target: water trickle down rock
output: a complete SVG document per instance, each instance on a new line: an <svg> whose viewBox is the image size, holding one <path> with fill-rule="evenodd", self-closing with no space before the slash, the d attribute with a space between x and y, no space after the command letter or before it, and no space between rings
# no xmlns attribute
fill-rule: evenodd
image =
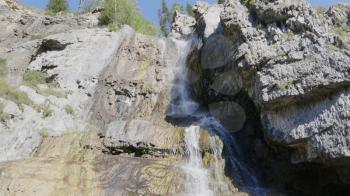
<svg viewBox="0 0 350 196"><path fill-rule="evenodd" d="M349 158L348 151L350 144L347 138L348 133L347 100L349 81L350 60L349 51L349 29L348 25L349 13L348 4L337 5L332 7L325 13L318 13L305 1L258 0L254 1L220 0L219 3L222 8L220 15L220 25L223 31L204 36L206 24L204 19L209 5L201 3L197 6L196 17L198 26L197 31L199 38L198 51L193 52L190 57L193 67L202 67L196 72L202 80L200 84L193 84L198 100L202 100L207 105L218 104L229 101L234 102L244 108L248 121L236 135L243 144L254 146L243 140L251 141L252 137L263 137L261 131L269 145L281 150L281 157L285 148L293 150L289 157L293 163L326 163L319 166L310 164L310 168L322 168L329 164L334 166L329 170L349 169ZM337 180L330 182L319 183L316 189L322 193L321 189L332 183L346 184L346 181ZM218 112L214 112L219 120L223 118L232 119L237 112L226 114ZM246 152L254 154L255 150L247 145ZM338 189L336 185L328 190L330 194ZM293 168L279 159L281 166ZM297 185L299 190L308 191ZM266 159L275 159L271 157Z"/></svg>

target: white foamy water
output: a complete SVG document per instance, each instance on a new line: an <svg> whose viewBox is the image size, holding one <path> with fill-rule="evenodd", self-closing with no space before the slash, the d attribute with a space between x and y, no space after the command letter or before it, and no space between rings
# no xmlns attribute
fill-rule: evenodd
<svg viewBox="0 0 350 196"><path fill-rule="evenodd" d="M193 114L197 110L199 106L196 102L191 99L189 95L188 84L188 70L186 65L189 52L192 44L192 40L174 40L177 46L179 54L179 58L176 64L176 70L175 68L176 75L176 79L173 85L172 91L173 103L171 104L171 108L169 116L178 117L187 116Z"/></svg>
<svg viewBox="0 0 350 196"><path fill-rule="evenodd" d="M185 191L184 195L193 196L212 196L213 194L209 187L209 171L203 166L201 150L199 144L199 138L200 126L191 126L185 129L185 133L186 155L188 156L188 160L186 162L182 167L185 172L186 178Z"/></svg>

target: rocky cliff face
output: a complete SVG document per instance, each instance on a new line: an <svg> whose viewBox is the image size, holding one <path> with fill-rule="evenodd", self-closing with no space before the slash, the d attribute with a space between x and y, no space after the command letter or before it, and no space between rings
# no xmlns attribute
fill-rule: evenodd
<svg viewBox="0 0 350 196"><path fill-rule="evenodd" d="M204 30L203 39L203 45L200 51L200 62L203 71L208 73L207 81L209 89L206 93L209 99L219 98L223 96L233 97L241 91L246 92L259 110L267 139L273 142L294 148L293 162L298 162L324 160L348 157L349 144L346 140L347 125L347 92L349 61L348 18L349 6L345 4L332 7L327 13L319 13L303 1L258 1L245 3L231 0L233 1L221 1L217 9L221 13L215 17L220 18L217 23L217 31L208 36ZM213 9L212 6L198 6L199 12L205 13L196 17L204 21L205 29L211 28L212 24L206 22L206 9Z"/></svg>
<svg viewBox="0 0 350 196"><path fill-rule="evenodd" d="M348 136L350 100L348 87L350 80L349 24L350 6L346 4L333 6L326 12L317 11L304 1L260 0L251 1L221 0L215 5L199 2L194 7L195 18L176 13L170 38L157 38L139 34L126 26L117 32L110 32L106 29L96 27L97 14L50 16L25 8L13 1L0 0L0 128L0 195L145 195L169 195L202 193L216 195L247 195L237 190L236 186L243 186L238 176L229 174L243 170L232 167L232 160L247 166L251 179L258 178L259 184L244 190L252 194L311 195L346 195L350 190L348 181L350 144ZM172 108L188 111L198 107L201 115L210 113L208 126L185 128L190 121L195 121L198 116L188 116L184 119L169 119ZM192 176L192 171L197 175L206 177L208 192L202 191L202 181L188 183L188 175ZM178 92L185 92L194 97L202 106L191 102L181 105L181 100L185 97ZM190 165L184 165L191 152L197 155L193 161L201 166L199 172ZM236 139L228 139L212 130L222 126ZM183 55L186 48L184 42L175 39L192 39L193 45L187 48L189 54ZM179 64L187 61L186 74L179 73ZM200 133L194 146L185 146L196 136L189 133ZM181 81L192 86L189 93L180 85ZM184 192L189 185L198 192ZM191 168L189 174L184 167ZM220 126L213 123L220 122Z"/></svg>
<svg viewBox="0 0 350 196"><path fill-rule="evenodd" d="M185 127L165 121L172 97L172 84L177 71L176 67L182 49L176 40L156 38L139 34L127 26L123 27L119 32L112 32L96 26L96 15L88 14L78 16L64 15L52 17L34 10L29 10L13 1L0 0L0 27L5 30L0 33L1 76L0 81L0 134L2 138L0 142L0 195L172 195L184 193L186 183L186 173L182 167L187 158L184 139ZM214 168L208 146L210 141L218 143L221 152L222 142L215 136L201 130L199 147L206 147L206 167L209 172L224 170L224 161L221 157L215 162L220 164L220 168ZM238 191L229 178L223 177L223 181L210 181L211 186L221 187L217 194L224 195L247 195Z"/></svg>
<svg viewBox="0 0 350 196"><path fill-rule="evenodd" d="M197 28L193 29L199 36L199 43L189 59L193 72L198 73L192 83L198 98L221 123L238 137L242 139L241 143L254 160L251 165L260 165L273 173L273 169L267 169L265 160L275 160L275 166L294 173L298 173L299 166L303 165L307 168L319 168L319 172L329 173L325 168L335 173L337 180L321 180L317 190L326 189L336 185L346 186L347 182L342 172L349 169L349 142L348 91L350 65L349 44L349 4L334 5L326 12L316 10L304 1L258 0L254 1L220 0L218 5L209 5L205 3L197 3L193 9L196 14ZM295 165L290 165L283 160L286 159ZM317 194L333 194L326 191ZM317 171L309 175L319 175ZM303 186L310 186L305 182ZM285 181L279 178L279 182ZM273 152L277 150L277 155Z"/></svg>

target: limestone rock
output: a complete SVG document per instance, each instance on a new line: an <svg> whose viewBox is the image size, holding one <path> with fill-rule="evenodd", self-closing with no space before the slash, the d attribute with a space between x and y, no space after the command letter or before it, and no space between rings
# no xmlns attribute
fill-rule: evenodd
<svg viewBox="0 0 350 196"><path fill-rule="evenodd" d="M0 54L6 61L9 72L7 79L10 95L1 94L1 102L5 104L4 111L10 117L8 125L0 125L0 136L6 137L0 141L0 195L68 195L73 193L79 195L182 195L189 174L180 166L188 161L184 138L185 128L168 120L166 114L171 104L174 87L175 75L178 71L178 63L186 60L182 50L187 42L170 38L153 37L137 33L129 27L125 26L118 32L111 32L104 28L93 28L96 22L96 15L85 15L59 14L55 16L48 16L36 10L29 10L10 0L0 0L0 28L5 28L0 33ZM209 179L209 185L216 187L213 192L223 195L231 195L239 192L228 177L211 174L224 173L225 161L221 156L224 148L222 138L202 128L199 141ZM177 14L173 30L175 37L191 37L196 23L193 18ZM212 13L206 13L206 21L211 22L208 26L208 33L218 33L219 21L219 9L214 9L215 20L209 21ZM214 154L211 147L213 141L216 145ZM192 77L193 81L198 81L200 77ZM238 195L248 195L243 192Z"/></svg>
<svg viewBox="0 0 350 196"><path fill-rule="evenodd" d="M319 159L322 153L322 159L330 160L339 157L346 157L350 156L349 151L348 129L350 124L349 119L349 89L344 92L338 93L327 99L309 104L303 104L295 105L287 109L280 109L276 111L268 111L262 112L263 123L266 127L268 137L277 142L297 148L293 156L293 161L298 162Z"/></svg>
<svg viewBox="0 0 350 196"><path fill-rule="evenodd" d="M347 91L349 84L350 57L349 52L349 30L348 26L349 12L347 4L333 6L326 14L318 13L305 1L260 0L252 1L222 0L218 2L222 8L220 15L220 24L224 31L213 32L208 36L205 32L205 28L198 29L203 45L198 44L202 69L199 73L203 79L202 86L197 87L196 92L204 92L204 101L210 105L219 101L228 100L237 100L236 93L242 86L242 91L248 94L261 113L261 121L268 140L294 149L293 162L330 160L336 163L338 159L350 160L348 153L348 142L346 138L348 124L347 119L338 115L346 113ZM196 20L205 23L199 25L205 27L207 21L201 19L211 5L199 4L196 9ZM229 120L234 113L226 112ZM242 80L232 80L233 76ZM239 124L244 123L244 117L241 122L235 122ZM338 101L344 104L338 107Z"/></svg>
<svg viewBox="0 0 350 196"><path fill-rule="evenodd" d="M201 58L201 64L203 69L213 69L221 67L227 65L227 63L229 63L230 58L232 55L233 46L230 40L225 37L222 35L212 35L214 36L210 36L204 45L202 49Z"/></svg>
<svg viewBox="0 0 350 196"><path fill-rule="evenodd" d="M180 137L181 133L180 129L171 128L171 126L162 126L156 125L151 122L144 120L139 120L123 121L119 120L109 124L105 134L104 146L112 151L117 151L113 153L122 153L124 152L123 148L133 148L148 151L147 155L159 156L163 156L169 153L173 149L177 149L183 138Z"/></svg>
<svg viewBox="0 0 350 196"><path fill-rule="evenodd" d="M299 1L287 0L275 0L271 1L267 0L258 0L253 3L248 5L252 7L257 14L259 19L260 19L266 22L279 21L284 21L291 17L292 17L298 14L298 12L302 11L309 7L309 5L304 1L303 0Z"/></svg>
<svg viewBox="0 0 350 196"><path fill-rule="evenodd" d="M173 17L173 21L170 36L174 37L175 38L187 38L191 36L194 31L196 23L196 21L193 17L183 14L176 10Z"/></svg>
<svg viewBox="0 0 350 196"><path fill-rule="evenodd" d="M222 6L218 4L210 5L205 2L198 1L193 7L193 12L195 13L195 17L197 21L197 29L204 29L203 32L203 37L207 39L208 37L214 33L222 31L222 28L220 22L220 14L223 8Z"/></svg>
<svg viewBox="0 0 350 196"><path fill-rule="evenodd" d="M350 4L345 4L346 3L342 4L338 4L334 6L333 6L327 11L327 15L330 17L335 25L342 25L347 24L349 27L350 23L349 25L350 8Z"/></svg>

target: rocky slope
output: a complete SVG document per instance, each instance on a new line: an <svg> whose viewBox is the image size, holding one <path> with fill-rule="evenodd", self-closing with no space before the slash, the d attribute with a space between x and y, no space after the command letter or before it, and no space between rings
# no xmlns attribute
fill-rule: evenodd
<svg viewBox="0 0 350 196"><path fill-rule="evenodd" d="M25 8L14 1L0 0L0 136L0 195L192 195L183 191L188 187L188 174L184 166L190 155L191 146L187 146L189 129L199 131L194 127L185 127L198 116L179 120L170 118L172 107L179 107L180 92L186 92L178 84L181 79L192 86L190 94L202 105L198 113L205 114L209 113L229 131L236 140L227 140L207 127L201 126L198 144L199 162L204 165L200 177L208 170L210 193L214 195L247 195L235 187L243 188L230 164L233 157L252 171L251 175L259 181L254 190L243 189L254 195L346 195L350 192L348 174L350 170L349 159L349 115L350 32L349 27L350 6L346 4L333 6L326 12L313 9L306 1L259 0L251 1L219 0L219 4L210 5L201 1L194 6L195 18L176 13L170 38L158 38L139 34L126 26L116 33L96 26L97 14L47 16L43 13ZM178 71L182 61L187 62L186 75ZM188 57L184 41L176 39L192 40ZM235 158L226 150L241 151ZM196 103L186 103L189 110ZM217 179L217 173L224 175Z"/></svg>
<svg viewBox="0 0 350 196"><path fill-rule="evenodd" d="M172 83L177 72L176 65L182 51L177 40L146 36L138 33L126 26L116 33L96 26L96 15L90 14L78 15L47 16L35 10L29 10L11 0L0 0L0 27L5 30L0 35L1 78L0 83L0 134L2 138L0 142L0 195L174 195L184 193L186 184L186 173L182 167L187 158L184 141L185 127L166 122L166 116L171 99ZM212 186L221 187L217 194L224 195L247 195L238 191L229 178L225 177L223 182L211 181ZM214 141L222 146L221 141L215 136L201 130L199 146L208 148L209 142ZM207 150L206 166L209 171L215 173L210 156L209 150ZM224 171L224 160L219 157L220 170Z"/></svg>

